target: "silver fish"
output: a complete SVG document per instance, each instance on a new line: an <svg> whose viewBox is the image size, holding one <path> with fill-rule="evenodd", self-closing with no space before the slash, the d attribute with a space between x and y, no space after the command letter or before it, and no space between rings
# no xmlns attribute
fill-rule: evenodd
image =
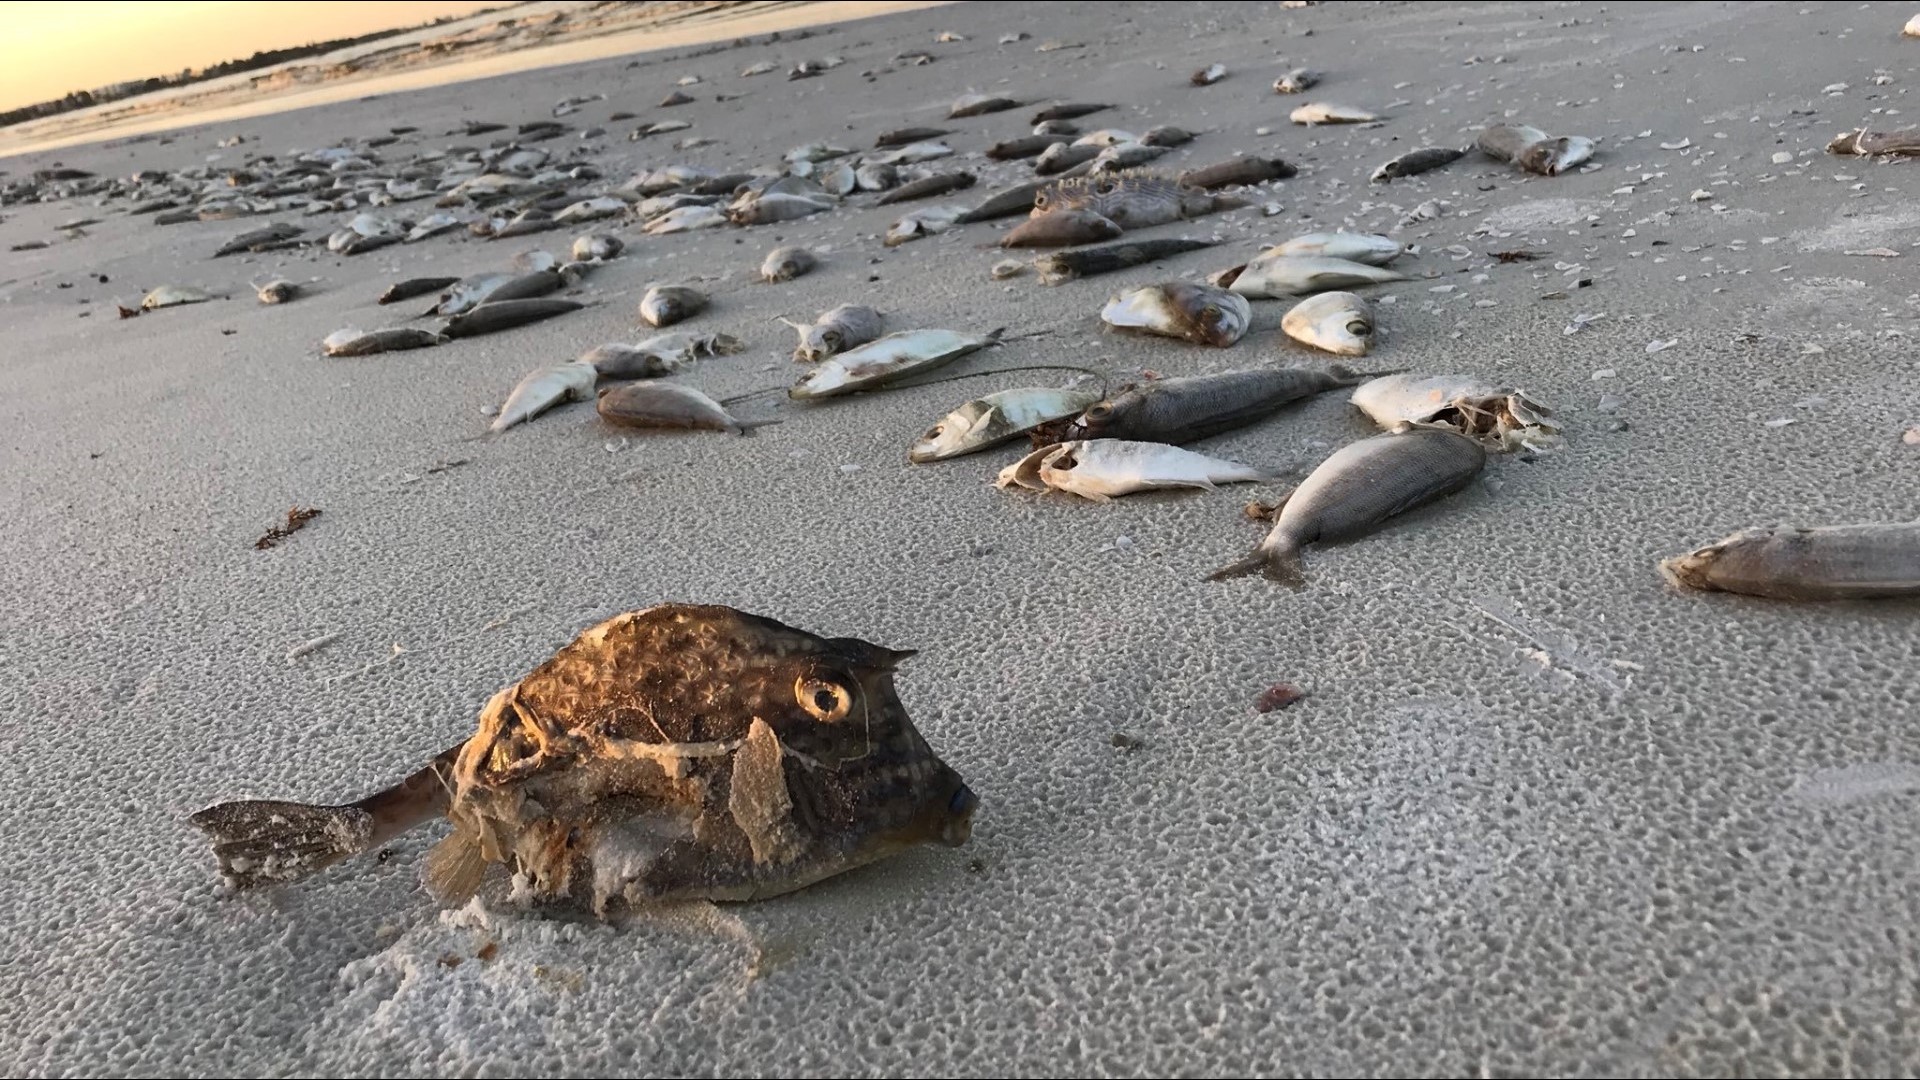
<svg viewBox="0 0 1920 1080"><path fill-rule="evenodd" d="M448 316L464 313L486 301L491 294L510 281L515 280L515 276L503 273L488 273L462 279L442 294L438 304L426 313Z"/></svg>
<svg viewBox="0 0 1920 1080"><path fill-rule="evenodd" d="M859 189L859 173L852 164L843 163L831 169L821 172L818 177L819 185L829 194L844 197Z"/></svg>
<svg viewBox="0 0 1920 1080"><path fill-rule="evenodd" d="M759 269L762 280L767 283L777 283L792 280L810 271L817 263L812 253L805 248L796 246L784 246L775 249L766 256Z"/></svg>
<svg viewBox="0 0 1920 1080"><path fill-rule="evenodd" d="M1244 336L1251 321L1251 307L1244 298L1213 287L1175 281L1140 287L1111 300L1102 310L1101 319L1111 326L1218 347L1230 347Z"/></svg>
<svg viewBox="0 0 1920 1080"><path fill-rule="evenodd" d="M1399 373L1373 379L1356 388L1349 401L1380 427L1389 429L1403 422L1451 427L1496 449L1508 450L1521 446L1539 450L1557 440L1557 428L1550 409L1517 390L1464 376Z"/></svg>
<svg viewBox="0 0 1920 1080"><path fill-rule="evenodd" d="M885 246L893 247L928 236L946 232L968 213L968 208L954 205L945 205L917 210L902 217L890 226L883 241Z"/></svg>
<svg viewBox="0 0 1920 1080"><path fill-rule="evenodd" d="M1072 441L1043 449L1037 472L1042 483L1050 489L1072 493L1096 502L1107 502L1118 496L1164 488L1198 488L1210 490L1220 483L1267 481L1277 473L1208 456L1167 444L1109 439Z"/></svg>
<svg viewBox="0 0 1920 1080"><path fill-rule="evenodd" d="M1495 125L1484 130L1476 139L1476 146L1488 157L1540 175L1553 176L1590 159L1596 149L1593 140L1578 136L1553 137L1538 129L1523 125Z"/></svg>
<svg viewBox="0 0 1920 1080"><path fill-rule="evenodd" d="M814 197L776 192L745 196L730 205L727 210L727 219L737 225L768 224L794 220L832 210L835 204L826 194Z"/></svg>
<svg viewBox="0 0 1920 1080"><path fill-rule="evenodd" d="M972 117L1017 108L1020 102L999 96L980 94L967 94L956 100L951 107L949 114L949 119Z"/></svg>
<svg viewBox="0 0 1920 1080"><path fill-rule="evenodd" d="M1910 522L1801 527L1751 528L1683 555L1661 560L1658 569L1675 586L1707 591L1721 591L1774 599L1810 601L1920 597L1920 519Z"/></svg>
<svg viewBox="0 0 1920 1080"><path fill-rule="evenodd" d="M571 248L571 256L577 262L600 262L615 258L624 250L624 242L618 237L607 234L594 233L581 236L575 239Z"/></svg>
<svg viewBox="0 0 1920 1080"><path fill-rule="evenodd" d="M297 226L281 223L275 223L242 234L222 245L215 253L215 258L242 252L258 251L282 245L301 235L304 230Z"/></svg>
<svg viewBox="0 0 1920 1080"><path fill-rule="evenodd" d="M1326 292L1305 299L1288 311L1282 322L1282 331L1296 341L1337 355L1348 356L1364 356L1371 346L1374 324L1370 306L1365 299L1349 292Z"/></svg>
<svg viewBox="0 0 1920 1080"><path fill-rule="evenodd" d="M579 362L592 364L604 379L639 379L663 376L681 369L701 355L725 355L740 352L745 344L737 338L723 334L701 335L684 332L658 334L638 344L606 343L588 350L579 357Z"/></svg>
<svg viewBox="0 0 1920 1080"><path fill-rule="evenodd" d="M1271 257L1262 255L1237 271L1227 271L1221 278L1235 295L1252 298L1280 298L1359 286L1407 280L1407 276L1391 270L1342 259L1282 256Z"/></svg>
<svg viewBox="0 0 1920 1080"><path fill-rule="evenodd" d="M999 342L999 331L983 336L940 329L926 329L894 333L870 343L833 356L803 374L787 392L792 400L814 400L873 388L909 375L928 372Z"/></svg>
<svg viewBox="0 0 1920 1080"><path fill-rule="evenodd" d="M1209 580L1223 580L1259 571L1270 579L1297 589L1304 586L1299 553L1308 544L1358 539L1392 517L1465 488L1484 467L1487 452L1474 440L1448 429L1403 425L1394 431L1350 444L1333 453L1282 501L1270 533L1250 555L1209 575Z"/></svg>
<svg viewBox="0 0 1920 1080"><path fill-rule="evenodd" d="M531 250L516 254L511 263L512 267L520 274L532 274L555 269L560 265L559 259L552 254L543 250Z"/></svg>
<svg viewBox="0 0 1920 1080"><path fill-rule="evenodd" d="M648 287L639 304L639 316L650 325L661 328L690 318L704 310L708 302L706 294L699 290L688 286L667 286L656 285Z"/></svg>
<svg viewBox="0 0 1920 1080"><path fill-rule="evenodd" d="M799 342L792 357L797 362L820 362L842 351L865 345L880 337L885 317L876 309L859 305L842 305L822 313L811 325L800 324L784 319L779 320L798 332Z"/></svg>
<svg viewBox="0 0 1920 1080"><path fill-rule="evenodd" d="M998 245L1005 248L1042 247L1069 247L1119 238L1124 232L1121 226L1097 211L1089 208L1070 208L1043 212L1037 212L1001 237Z"/></svg>
<svg viewBox="0 0 1920 1080"><path fill-rule="evenodd" d="M760 425L743 423L735 418L719 403L698 389L686 385L655 382L635 382L611 388L601 392L596 403L597 412L607 422L625 427L718 430L741 435L750 427Z"/></svg>
<svg viewBox="0 0 1920 1080"><path fill-rule="evenodd" d="M953 149L941 142L916 142L895 149L885 154L870 156L867 160L868 165L896 165L916 164L952 155Z"/></svg>
<svg viewBox="0 0 1920 1080"><path fill-rule="evenodd" d="M368 332L355 329L343 329L327 336L322 344L328 356L358 356L438 345L447 340L444 336L424 329L407 327L385 329Z"/></svg>
<svg viewBox="0 0 1920 1080"><path fill-rule="evenodd" d="M458 229L461 225L465 224L465 219L455 214L443 211L431 214L415 223L404 238L405 242L415 242Z"/></svg>
<svg viewBox="0 0 1920 1080"><path fill-rule="evenodd" d="M1300 258L1305 257L1340 259L1384 267L1403 254L1406 249L1398 242L1383 235L1340 231L1329 233L1313 233L1296 237L1261 252L1261 258Z"/></svg>
<svg viewBox="0 0 1920 1080"><path fill-rule="evenodd" d="M1377 115L1355 107L1323 102L1314 102L1297 107L1290 114L1290 119L1294 124L1313 125L1352 123L1368 123L1381 119Z"/></svg>
<svg viewBox="0 0 1920 1080"><path fill-rule="evenodd" d="M223 297L198 287L169 285L156 288L146 294L140 304L140 310L149 311L167 307L206 302Z"/></svg>
<svg viewBox="0 0 1920 1080"><path fill-rule="evenodd" d="M1273 85L1274 92L1281 94L1295 94L1304 92L1319 82L1321 77L1317 73L1305 68L1296 68L1279 77Z"/></svg>
<svg viewBox="0 0 1920 1080"><path fill-rule="evenodd" d="M1090 407L1064 433L1067 439L1116 438L1180 444L1200 440L1262 420L1288 404L1322 392L1355 385L1371 377L1335 364L1325 368L1295 367L1269 368L1155 380L1129 389Z"/></svg>
<svg viewBox="0 0 1920 1080"><path fill-rule="evenodd" d="M1042 424L1075 415L1100 399L1100 391L1059 388L1034 387L1005 390L969 401L950 412L925 433L908 452L911 463L928 463L970 454L1006 443Z"/></svg>
<svg viewBox="0 0 1920 1080"><path fill-rule="evenodd" d="M496 434L518 424L526 422L559 405L571 401L583 401L591 397L598 375L594 365L580 361L570 361L538 369L528 374L514 387L488 430Z"/></svg>

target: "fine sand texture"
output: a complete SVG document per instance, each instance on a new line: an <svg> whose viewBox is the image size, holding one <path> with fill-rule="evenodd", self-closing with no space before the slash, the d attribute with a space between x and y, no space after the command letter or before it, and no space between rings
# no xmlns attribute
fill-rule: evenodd
<svg viewBox="0 0 1920 1080"><path fill-rule="evenodd" d="M1181 125L1199 136L1157 164L1179 169L1257 153L1299 166L1235 211L1140 233L1219 239L1218 247L1059 287L989 276L1005 221L884 248L880 237L905 209L862 194L804 221L661 236L606 222L629 246L570 293L591 307L535 325L409 352L329 359L319 343L338 328L401 325L432 301L373 304L393 280L501 269L521 250L563 251L581 228L491 242L460 233L343 258L323 246L213 259L222 242L273 220L330 232L357 211L163 225L87 198L0 208L0 260L1 799L5 805L0 1063L27 1075L1901 1075L1920 1061L1920 611L1911 602L1798 604L1675 591L1655 563L1748 526L1909 520L1920 511L1920 293L1920 165L1826 154L1832 135L1920 118L1920 40L1899 36L1909 4L1260 4L966 3L823 27L807 40L625 56L2 160L7 183L58 163L107 175L232 165L415 126L382 160L512 135L448 136L470 120L523 124L593 93L550 149L585 147L611 189L642 168L773 169L802 142L866 150L885 128L939 126L978 186L931 202L970 205L1031 172L981 155L1049 101L1111 103L1081 128ZM225 798L348 802L392 782L468 734L487 698L602 617L667 601L729 604L815 632L916 649L897 686L920 731L981 799L968 846L920 849L766 903L672 908L604 923L522 910L499 879L467 907L440 911L418 881L439 823L287 890L234 894L187 815ZM1309 549L1299 593L1258 578L1204 582L1264 534L1241 510L1287 482L1091 501L991 486L1024 445L926 466L906 462L913 438L969 397L1071 375L1016 373L804 404L774 392L733 405L755 434L620 432L577 403L490 438L487 415L532 368L648 334L635 309L649 281L697 281L713 303L683 328L747 341L674 377L721 399L793 381L791 319L850 302L882 308L892 329L1008 330L949 374L1042 363L1096 368L1119 382L1326 359L1280 334L1286 301L1255 301L1252 332L1228 350L1110 332L1097 313L1121 287L1205 276L1296 234L1339 228L1383 232L1420 250L1398 263L1414 280L1370 288L1381 333L1363 367L1468 374L1523 387L1565 422L1560 448L1497 456L1471 487L1355 543ZM1464 146L1501 121L1599 141L1593 166L1539 178L1475 155L1423 176L1370 186L1379 163L1420 146ZM1374 429L1335 391L1195 448L1248 465L1309 465ZM200 285L230 298L118 320L113 307L164 284ZM1305 100L1372 109L1379 125L1300 128L1287 118ZM812 246L820 268L779 286L753 275L776 245ZM1017 98L1022 109L948 123L949 103L970 90ZM291 304L258 305L247 283L277 273L307 285ZM270 550L253 542L297 504L323 513ZM1272 80L1299 65L1325 76L1307 96L1274 95ZM1286 710L1254 709L1276 682L1308 693ZM631 143L632 126L672 117L694 127ZM830 54L845 64L794 82L785 69ZM689 74L691 105L655 108ZM1201 88L1188 75L1218 61L1230 74Z"/></svg>

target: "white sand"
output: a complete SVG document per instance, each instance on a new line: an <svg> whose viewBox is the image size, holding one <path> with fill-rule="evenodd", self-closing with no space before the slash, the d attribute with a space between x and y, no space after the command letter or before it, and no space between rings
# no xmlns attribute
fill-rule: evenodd
<svg viewBox="0 0 1920 1080"><path fill-rule="evenodd" d="M327 332L399 319L371 301L389 279L484 269L570 232L488 244L459 236L347 259L309 252L211 260L213 248L258 221L165 226L75 203L6 208L0 246L46 237L71 217L104 216L84 237L5 257L0 679L8 813L0 1062L26 1074L841 1074L1893 1075L1919 1061L1920 801L1905 781L1920 758L1920 637L1912 605L1800 606L1670 593L1654 562L1750 524L1896 519L1920 506L1920 454L1898 436L1920 420L1917 167L1823 155L1843 127L1912 120L1916 52L1901 5L966 5L863 21L801 43L595 62L0 162L17 176L54 160L101 171L183 167L419 124L423 147L465 119L537 120L566 95L609 93L571 121L651 108L685 72L705 77L681 115L719 143L679 156L665 142L605 144L610 182L643 164L761 165L814 138L865 147L881 128L934 123L964 90L1118 103L1086 123L1203 131L1172 165L1275 152L1302 167L1257 209L1151 234L1224 235L1222 248L1059 289L988 279L994 225L884 250L892 209L850 209L791 225L647 239L585 284L600 306L533 327L429 350L341 361L317 355ZM355 799L466 734L484 700L600 616L668 600L730 603L816 631L917 648L900 688L921 729L982 797L970 847L918 852L772 902L603 927L523 914L496 894L481 909L438 913L416 878L433 829L276 896L229 896L187 814L217 798ZM708 433L623 439L577 405L487 441L484 415L530 367L637 334L632 306L648 280L724 274L696 328L746 337L748 353L701 361L690 379L717 398L792 379L791 331L769 320L865 300L907 326L1052 332L962 362L956 371L1059 362L1178 374L1312 357L1280 336L1275 302L1230 352L1102 334L1095 312L1122 285L1210 271L1311 228L1387 229L1427 198L1452 212L1399 231L1432 279L1372 290L1384 331L1370 364L1511 379L1566 414L1564 453L1492 463L1483 484L1360 543L1307 553L1308 591L1200 579L1259 539L1239 507L1278 486L1133 497L1105 506L990 487L1017 447L934 466L907 465L910 440L961 400L1025 381L1010 375L801 407L770 396L739 410L786 419L747 440ZM1506 119L1601 139L1600 170L1531 180L1479 158L1381 189L1365 182L1380 160ZM1199 448L1250 465L1317 457L1368 429L1337 394ZM1294 128L1270 81L1301 62L1329 73L1315 97L1383 111L1380 128ZM981 195L1026 171L980 160L985 144L1024 132L1027 109L955 124ZM119 322L110 304L169 280L233 290L234 299ZM832 247L819 271L783 287L749 282L760 257L782 241ZM737 79L746 63L836 53L849 63L817 80ZM244 283L271 270L317 280L308 299L260 308ZM325 513L276 551L250 544L296 502ZM1312 692L1288 711L1256 715L1253 698L1279 679ZM1186 74L1217 59L1234 74L1202 90ZM1490 250L1547 250L1541 262L1494 265ZM904 48L932 49L936 64L889 70ZM328 633L340 639L289 664L287 650ZM1525 231L1475 236L1493 211Z"/></svg>

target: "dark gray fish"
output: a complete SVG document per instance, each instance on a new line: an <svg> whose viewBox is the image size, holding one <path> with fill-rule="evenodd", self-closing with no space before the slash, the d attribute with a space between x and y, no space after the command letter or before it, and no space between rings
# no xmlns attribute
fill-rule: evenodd
<svg viewBox="0 0 1920 1080"><path fill-rule="evenodd" d="M1282 367L1155 380L1132 388L1087 409L1067 428L1066 440L1110 438L1178 444L1201 440L1260 421L1288 404L1330 390L1356 385L1372 377L1336 364L1324 368Z"/></svg>
<svg viewBox="0 0 1920 1080"><path fill-rule="evenodd" d="M1031 247L1064 247L1115 239L1122 235L1121 227L1095 210L1069 209L1044 214L1029 218L1003 236L999 245L1006 248Z"/></svg>
<svg viewBox="0 0 1920 1080"><path fill-rule="evenodd" d="M928 127L911 127L882 132L875 140L875 147L883 149L897 148L918 142L928 141L950 133L948 129L936 129Z"/></svg>
<svg viewBox="0 0 1920 1080"><path fill-rule="evenodd" d="M1441 147L1420 149L1400 155L1384 163L1376 169L1370 178L1372 183L1386 183L1394 179L1416 175L1442 167L1464 156L1465 150Z"/></svg>
<svg viewBox="0 0 1920 1080"><path fill-rule="evenodd" d="M1091 162L1100 155L1104 148L1091 145L1076 145L1060 142L1044 151L1035 162L1034 170L1037 175L1052 176Z"/></svg>
<svg viewBox="0 0 1920 1080"><path fill-rule="evenodd" d="M384 305L406 300L441 291L459 282L460 278L446 277L444 278L421 278L409 279L389 286L378 298L377 303Z"/></svg>
<svg viewBox="0 0 1920 1080"><path fill-rule="evenodd" d="M1019 107L1020 102L1007 98L989 95L969 94L957 99L950 109L949 118L964 118L988 114Z"/></svg>
<svg viewBox="0 0 1920 1080"><path fill-rule="evenodd" d="M1141 138L1141 144L1148 146L1173 148L1184 145L1194 140L1194 134L1176 126L1162 125L1149 129Z"/></svg>
<svg viewBox="0 0 1920 1080"><path fill-rule="evenodd" d="M1063 103L1042 108L1033 115L1029 122L1036 125L1050 121L1057 121L1071 120L1109 109L1111 105L1103 104L1075 103Z"/></svg>
<svg viewBox="0 0 1920 1080"><path fill-rule="evenodd" d="M1179 175L1180 181L1187 185L1204 189L1255 184L1277 179L1288 179L1298 174L1295 167L1279 159L1248 156L1187 171Z"/></svg>
<svg viewBox="0 0 1920 1080"><path fill-rule="evenodd" d="M956 223L971 223L1030 213L1033 208L1035 195L1055 182L1050 180L1038 180L995 193L980 205L957 218Z"/></svg>
<svg viewBox="0 0 1920 1080"><path fill-rule="evenodd" d="M1091 248L1083 248L1052 253L1041 257L1035 263L1042 284L1050 285L1130 268L1186 252L1213 246L1213 241L1173 238L1126 242Z"/></svg>
<svg viewBox="0 0 1920 1080"><path fill-rule="evenodd" d="M885 194L877 201L875 205L888 205L941 195L971 187L977 182L973 173L962 171L938 174L902 185Z"/></svg>
<svg viewBox="0 0 1920 1080"><path fill-rule="evenodd" d="M1487 453L1479 443L1450 429L1405 427L1351 444L1335 452L1283 500L1270 533L1250 555L1207 576L1215 582L1259 571L1270 579L1297 589L1305 586L1300 566L1300 550L1308 544L1358 539L1395 516L1465 488L1484 467Z"/></svg>
<svg viewBox="0 0 1920 1080"><path fill-rule="evenodd" d="M985 153L990 160L1001 161L1017 160L1036 157L1053 145L1058 140L1048 135L1031 135L1000 142L989 147Z"/></svg>
<svg viewBox="0 0 1920 1080"><path fill-rule="evenodd" d="M523 325L578 310L585 306L579 302L557 298L543 297L527 299L490 300L465 313L449 319L442 332L448 337L455 338L477 336Z"/></svg>
<svg viewBox="0 0 1920 1080"><path fill-rule="evenodd" d="M303 231L300 227L283 223L275 223L242 234L222 245L215 253L215 258L242 252L254 252L281 245L301 235Z"/></svg>

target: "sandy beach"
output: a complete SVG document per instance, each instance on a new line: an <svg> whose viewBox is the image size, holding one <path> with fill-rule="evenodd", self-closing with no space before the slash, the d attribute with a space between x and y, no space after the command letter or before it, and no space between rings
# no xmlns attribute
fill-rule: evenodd
<svg viewBox="0 0 1920 1080"><path fill-rule="evenodd" d="M886 128L938 126L978 186L922 204L880 207L869 193L802 221L654 236L612 222L493 241L458 233L347 257L317 247L213 258L233 235L282 219L324 237L354 213L160 224L94 198L0 207L1 258L1 710L7 819L1 1063L24 1075L1077 1075L1878 1076L1920 1063L1920 611L1911 601L1802 604L1676 591L1655 563L1749 526L1911 520L1920 510L1920 293L1920 163L1826 154L1838 132L1912 124L1920 51L1902 4L974 4L909 10L726 49L671 47L1 158L2 183L59 165L107 175L231 165L412 127L382 160L492 140L590 94L550 151L587 147L608 191L644 168L753 171L814 140L866 151ZM913 721L981 799L966 847L920 849L777 899L594 922L522 911L499 880L467 907L440 910L418 879L437 825L283 891L234 894L187 815L225 798L357 799L469 735L486 700L600 618L669 601L728 604L812 631L919 650L896 678ZM621 432L579 402L487 438L488 415L530 369L648 334L635 307L649 282L697 281L713 302L681 328L747 342L674 377L721 399L792 383L793 320L848 302L884 310L890 329L1007 330L1008 341L944 372L1071 364L1127 380L1329 360L1280 333L1286 301L1255 301L1252 331L1228 350L1108 331L1100 307L1123 287L1206 276L1301 232L1377 231L1416 248L1404 282L1370 287L1379 336L1363 368L1471 374L1523 387L1565 421L1558 449L1496 456L1472 486L1354 543L1308 550L1305 589L1202 579L1264 535L1241 511L1290 481L1090 501L992 486L1024 444L927 466L907 463L910 443L951 408L995 389L1062 383L1062 372L1009 373L803 405L774 392L738 403L755 434ZM1219 240L1217 246L1060 287L990 276L1004 220L885 248L887 227L919 205L972 204L1033 174L982 154L1051 101L1110 103L1081 128L1180 125L1198 136L1154 164L1170 172L1249 154L1284 158L1299 175L1240 192L1248 207L1141 232ZM374 304L391 281L489 271L593 229L628 244L567 294L587 308L531 326L402 353L324 357L330 332L405 324L432 300ZM1196 447L1239 463L1307 467L1374 428L1334 391ZM1596 139L1593 167L1535 177L1472 153L1444 169L1376 186L1380 163L1419 146L1465 147L1495 122ZM229 297L119 320L115 306L169 283ZM761 257L783 243L813 248L820 267L786 284L758 282ZM1307 100L1372 109L1377 125L1298 127L1287 114ZM970 91L1014 97L1023 108L949 122L949 104ZM270 551L253 542L297 505L323 513ZM259 305L247 283L279 274L304 286L293 303ZM1324 74L1306 97L1275 95L1272 80L1300 65ZM1254 710L1275 682L1307 692L1290 709ZM634 125L672 118L691 129L629 142ZM819 78L785 80L795 62L844 57ZM510 127L475 140L448 133L480 119ZM656 108L686 75L692 104Z"/></svg>

